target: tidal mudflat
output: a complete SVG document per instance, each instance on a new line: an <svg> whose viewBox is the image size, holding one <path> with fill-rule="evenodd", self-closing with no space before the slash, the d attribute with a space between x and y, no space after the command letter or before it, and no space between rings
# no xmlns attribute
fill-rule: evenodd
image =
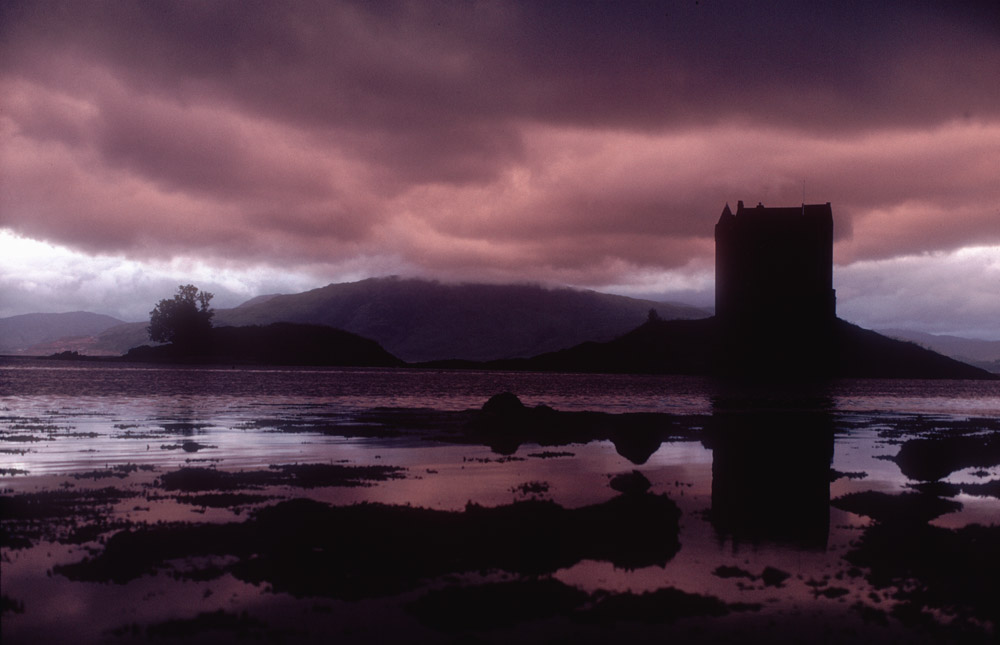
<svg viewBox="0 0 1000 645"><path fill-rule="evenodd" d="M155 641L528 642L756 641L819 640L838 642L991 642L996 638L1000 560L1000 388L994 383L845 382L817 388L735 388L698 379L371 370L250 370L80 366L10 360L0 366L0 519L2 523L2 636L5 643Z"/></svg>

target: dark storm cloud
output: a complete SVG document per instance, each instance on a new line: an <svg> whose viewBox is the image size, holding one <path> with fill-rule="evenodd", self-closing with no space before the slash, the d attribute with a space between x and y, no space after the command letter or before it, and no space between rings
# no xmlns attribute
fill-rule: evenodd
<svg viewBox="0 0 1000 645"><path fill-rule="evenodd" d="M996 3L728 3L707 1L670 3L556 2L5 2L0 10L0 66L3 88L0 227L93 252L121 253L133 258L196 255L274 264L390 262L451 275L619 282L632 270L680 268L710 252L712 225L726 199L798 204L805 186L814 201L834 201L840 262L998 242L995 149L1000 136L1000 9Z"/></svg>
<svg viewBox="0 0 1000 645"><path fill-rule="evenodd" d="M255 3L251 2L29 3L9 7L5 37L13 67L32 69L44 49L89 59L111 68L137 90L227 99L269 115L307 124L391 132L438 130L445 134L453 124L515 117L570 125L652 127L713 120L735 114L764 121L799 124L805 127L867 128L888 124L930 124L964 115L996 117L998 92L984 80L982 65L998 63L997 45L1000 10L995 3L772 3L707 1L628 3L596 2L518 3Z"/></svg>

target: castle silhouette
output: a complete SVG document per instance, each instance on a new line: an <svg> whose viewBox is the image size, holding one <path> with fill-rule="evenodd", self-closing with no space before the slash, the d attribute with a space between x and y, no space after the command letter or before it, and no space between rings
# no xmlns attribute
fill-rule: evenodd
<svg viewBox="0 0 1000 645"><path fill-rule="evenodd" d="M745 208L743 201L739 201L735 215L727 203L715 228L716 254L716 314L720 320L746 325L775 324L807 325L822 324L836 317L835 291L832 286L833 217L831 203L772 208L759 204L754 208Z"/></svg>
<svg viewBox="0 0 1000 645"><path fill-rule="evenodd" d="M823 370L829 359L830 338L836 318L836 298L832 283L833 218L831 204L803 204L798 207L766 207L761 204L749 209L739 200L735 215L727 203L715 227L716 255L716 314L724 356L734 365L753 366L757 369L769 364L780 368L803 367L803 361L808 361L814 369Z"/></svg>
<svg viewBox="0 0 1000 645"><path fill-rule="evenodd" d="M838 318L833 283L833 217L830 203L773 208L762 205L748 209L740 201L734 214L727 203L715 228L716 250L716 313L708 318L663 320L653 310L645 323L611 341L585 343L528 358L501 359L480 364L447 361L430 364L435 366L482 367L516 371L684 374L716 376L745 385L803 384L833 378L935 378L994 379L988 372L912 344L892 339Z"/></svg>

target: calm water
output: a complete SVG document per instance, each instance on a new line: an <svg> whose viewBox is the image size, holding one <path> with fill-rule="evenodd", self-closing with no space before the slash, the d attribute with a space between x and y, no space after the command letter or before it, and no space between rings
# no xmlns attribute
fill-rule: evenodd
<svg viewBox="0 0 1000 645"><path fill-rule="evenodd" d="M178 368L43 361L27 359L0 359L0 437L6 450L0 454L0 468L38 475L73 471L100 463L149 463L166 466L181 463L191 455L147 450L142 438L192 438L216 447L198 453L201 458L211 455L229 468L272 464L279 460L329 459L345 448L343 439L309 436L310 425L350 424L358 414L373 408L429 409L447 411L478 409L495 393L514 392L526 406L546 405L561 411L646 412L680 415L712 415L714 410L731 399L756 407L813 406L839 418L869 414L887 418L896 415L934 415L961 418L1000 418L1000 382L961 381L845 380L819 387L731 387L702 377L515 373L379 369L270 369ZM303 430L301 434L267 432L269 425L282 420Z"/></svg>
<svg viewBox="0 0 1000 645"><path fill-rule="evenodd" d="M364 486L264 487L268 501L306 497L337 505L367 501L461 512L469 502L491 507L531 498L549 499L569 509L599 504L615 497L610 478L637 470L651 483L651 492L668 495L681 510L680 550L666 565L623 569L600 559L586 559L555 571L553 579L584 592L638 593L667 588L760 606L760 615L812 615L859 621L852 603L888 613L891 603L862 576L845 574L844 556L872 520L836 507L836 499L859 492L906 493L922 483L893 460L904 442L919 439L995 435L1000 429L1000 383L851 380L815 387L734 386L691 377L531 374L409 370L172 368L0 358L0 485L8 496L114 487L127 493L111 506L111 517L135 526L165 520L197 523L242 521L253 508L198 505L155 493L162 475L188 466L235 472L306 463L399 467L402 476ZM29 548L3 549L4 596L23 610L4 614L4 642L103 640L124 625L153 625L214 610L259 612L268 624L292 623L307 601L227 576L203 581L148 575L124 584L78 582L50 573L54 565L78 561L94 550L94 544L46 539ZM434 434L434 423L448 424L448 413L479 409L490 396L513 391L527 406L546 405L563 412L659 413L676 432L637 457L610 439L568 441L555 447L524 441L513 454L498 454L485 445L444 440ZM1000 461L957 467L939 480L958 488L949 496L956 506L929 520L946 529L1000 522L1000 499L974 487L1000 478ZM338 600L325 605L332 616L374 639L382 628L362 618L367 603L390 624L422 635L404 603L381 598L350 605L350 620ZM769 567L788 573L789 581L775 586L717 574L721 566L757 574ZM386 433L367 414L380 408L396 412L394 432ZM327 619L310 614L316 633L329 629Z"/></svg>

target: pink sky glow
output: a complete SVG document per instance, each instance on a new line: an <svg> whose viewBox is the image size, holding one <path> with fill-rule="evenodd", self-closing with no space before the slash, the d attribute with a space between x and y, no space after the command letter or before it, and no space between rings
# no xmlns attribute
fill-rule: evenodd
<svg viewBox="0 0 1000 645"><path fill-rule="evenodd" d="M866 326L911 328L1000 339L1000 71L1000 7L994 2L777 4L765 10L758 3L314 2L10 2L0 7L0 315L85 309L137 320L180 282L198 281L228 307L260 293L299 290L377 275L398 274L467 281L542 282L709 305L713 286L713 227L725 202L781 206L830 201L835 215L835 278L841 315Z"/></svg>

